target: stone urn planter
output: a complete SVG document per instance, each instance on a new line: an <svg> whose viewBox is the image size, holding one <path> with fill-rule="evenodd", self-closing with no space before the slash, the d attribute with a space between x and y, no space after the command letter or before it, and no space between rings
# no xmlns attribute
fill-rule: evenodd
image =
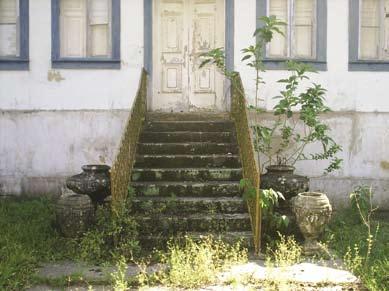
<svg viewBox="0 0 389 291"><path fill-rule="evenodd" d="M303 250L306 255L311 255L322 252L317 240L324 230L325 225L329 222L331 216L332 210L328 197L324 193L310 192L299 193L295 198L292 199L292 208L295 215L298 226L305 239Z"/></svg>
<svg viewBox="0 0 389 291"><path fill-rule="evenodd" d="M94 205L102 204L105 198L110 195L110 167L106 165L83 165L82 168L83 172L77 175L72 176L66 180L66 186L70 189L76 193L81 194L88 195L91 199Z"/></svg>
<svg viewBox="0 0 389 291"><path fill-rule="evenodd" d="M74 193L72 194L65 194L60 197L56 204L55 210L57 223L62 234L66 237L74 238L79 236L86 231L93 221L94 215L94 207L89 196Z"/></svg>
<svg viewBox="0 0 389 291"><path fill-rule="evenodd" d="M309 179L304 176L294 174L295 169L293 166L283 165L271 165L266 168L267 172L260 177L260 189L272 189L276 191L281 192L285 198L286 201L295 196L299 193L309 191Z"/></svg>

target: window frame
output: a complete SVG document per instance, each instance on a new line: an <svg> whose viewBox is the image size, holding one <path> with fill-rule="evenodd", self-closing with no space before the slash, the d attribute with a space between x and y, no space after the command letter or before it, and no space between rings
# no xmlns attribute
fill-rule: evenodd
<svg viewBox="0 0 389 291"><path fill-rule="evenodd" d="M349 0L349 66L349 71L389 71L389 60L369 59L359 59L360 43L360 0Z"/></svg>
<svg viewBox="0 0 389 291"><path fill-rule="evenodd" d="M286 70L285 61L290 60L294 60L302 62L310 65L319 71L327 71L327 0L316 0L316 42L314 45L316 49L315 58L310 59L296 58L271 58L266 56L266 51L265 49L263 62L266 69L271 70ZM256 14L257 20L256 24L257 28L261 27L262 25L260 18L267 15L268 9L268 0L256 0Z"/></svg>
<svg viewBox="0 0 389 291"><path fill-rule="evenodd" d="M68 57L61 57L60 54L60 0L51 0L52 10L52 68L65 69L121 69L120 40L121 33L120 28L120 0L111 0L111 20L112 18L111 27L111 56L107 58L93 57L78 58Z"/></svg>
<svg viewBox="0 0 389 291"><path fill-rule="evenodd" d="M23 70L29 70L29 0L19 0L19 29L20 27L19 34L19 56L14 57L4 56L0 56L0 70L16 71Z"/></svg>

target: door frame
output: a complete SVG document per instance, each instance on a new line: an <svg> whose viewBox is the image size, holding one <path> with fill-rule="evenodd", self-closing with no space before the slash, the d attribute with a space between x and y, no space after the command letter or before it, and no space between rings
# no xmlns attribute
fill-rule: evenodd
<svg viewBox="0 0 389 291"><path fill-rule="evenodd" d="M144 0L144 67L147 72L149 77L148 90L147 98L148 110L150 110L152 88L151 90L153 71L153 2L159 0ZM226 64L226 68L229 70L233 70L234 66L234 0L225 0L225 42ZM229 104L227 104L227 108L230 108L230 97L227 91L227 99Z"/></svg>

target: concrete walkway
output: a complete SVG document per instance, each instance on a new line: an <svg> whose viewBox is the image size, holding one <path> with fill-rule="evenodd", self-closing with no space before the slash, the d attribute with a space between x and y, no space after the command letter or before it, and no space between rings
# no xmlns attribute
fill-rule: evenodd
<svg viewBox="0 0 389 291"><path fill-rule="evenodd" d="M233 266L229 271L224 272L219 275L219 281L217 285L204 287L200 290L273 290L275 281L279 290L364 290L356 277L349 272L342 269L340 261L323 261L319 263L306 262L283 268L273 268L265 267L264 260L252 260L245 264ZM54 282L58 280L69 278L69 282L65 290L113 290L108 286L111 279L111 274L116 271L116 267L93 267L77 263L69 262L64 262L60 264L57 263L47 264L38 269L37 276L44 282ZM140 271L136 265L129 265L126 274L127 278L131 281ZM29 291L48 290L64 290L64 286L60 288L51 287L47 285L41 285L28 289ZM153 265L146 270L149 274L161 269L162 265ZM143 290L173 290L166 287L160 286L155 287L145 288ZM77 286L77 281L85 283Z"/></svg>

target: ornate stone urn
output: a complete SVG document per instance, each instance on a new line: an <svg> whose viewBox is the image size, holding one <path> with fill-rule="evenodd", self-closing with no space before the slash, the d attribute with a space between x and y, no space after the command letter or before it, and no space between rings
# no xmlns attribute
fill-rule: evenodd
<svg viewBox="0 0 389 291"><path fill-rule="evenodd" d="M309 190L309 179L304 176L294 174L295 169L293 166L283 165L271 165L266 168L267 172L261 176L261 180L260 189L268 189L272 188L274 190L282 193L287 201L299 193L304 192Z"/></svg>
<svg viewBox="0 0 389 291"><path fill-rule="evenodd" d="M56 220L61 232L64 236L74 238L80 235L86 231L93 221L94 215L94 207L89 196L73 193L71 194L63 194L59 199L56 204L55 210L56 216Z"/></svg>
<svg viewBox="0 0 389 291"><path fill-rule="evenodd" d="M317 240L324 230L325 225L329 222L331 216L332 210L328 197L324 193L310 192L299 193L295 198L292 199L292 209L295 214L297 223L305 239L303 250L306 255L312 255L320 252L321 248Z"/></svg>
<svg viewBox="0 0 389 291"><path fill-rule="evenodd" d="M70 189L79 194L83 194L88 195L91 199L94 205L102 204L105 198L110 195L110 167L106 165L83 165L82 168L83 172L77 175L71 177L66 180L66 186Z"/></svg>

